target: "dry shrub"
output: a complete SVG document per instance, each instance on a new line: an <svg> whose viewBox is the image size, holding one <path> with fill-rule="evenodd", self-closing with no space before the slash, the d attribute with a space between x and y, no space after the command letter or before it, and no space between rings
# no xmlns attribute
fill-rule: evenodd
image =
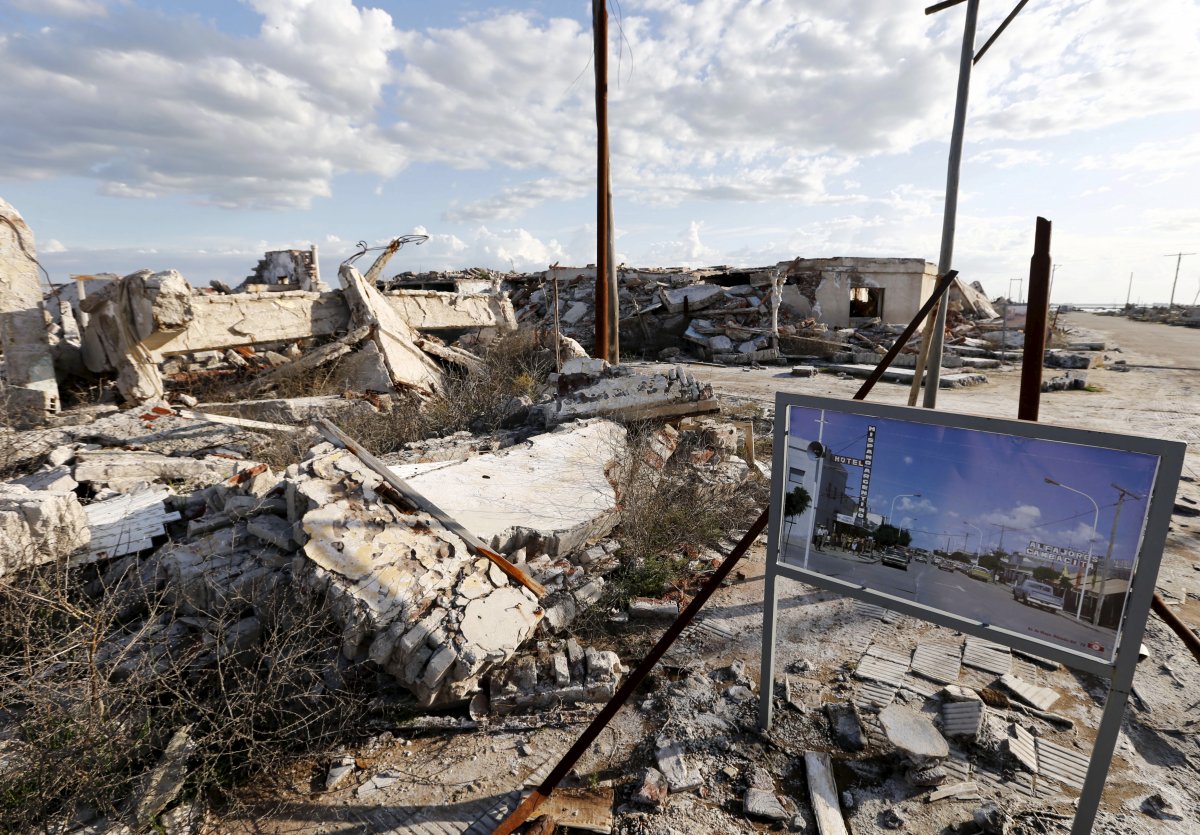
<svg viewBox="0 0 1200 835"><path fill-rule="evenodd" d="M685 433L678 450L661 473L646 463L646 453L655 427L645 425L630 428L630 446L619 486L622 513L616 536L620 545L620 567L608 577L607 606L624 606L632 596L658 596L682 584L689 564L701 548L719 549L732 532L745 529L767 503L770 488L765 479L753 478L739 485L706 479L698 468L690 463L691 452L697 451L695 436Z"/></svg>
<svg viewBox="0 0 1200 835"><path fill-rule="evenodd" d="M99 578L94 568L70 569L51 565L0 578L0 832L43 831L72 820L82 810L148 827L153 821L133 821L136 801L175 731L187 726L194 746L188 758L184 796L227 797L226 790L244 775L273 772L296 756L345 741L362 726L367 700L364 690L338 677L339 631L321 606L283 585L253 600L231 600L201 628L184 623L138 561L129 559L124 574ZM251 605L261 629L246 631Z"/></svg>
<svg viewBox="0 0 1200 835"><path fill-rule="evenodd" d="M33 431L24 431L18 428L21 424L16 407L10 398L6 381L0 376L0 480L7 480L36 470L42 458L48 449L48 445L39 432Z"/></svg>
<svg viewBox="0 0 1200 835"><path fill-rule="evenodd" d="M481 354L482 367L479 371L465 372L455 371L448 374L446 389L426 404L425 410L430 429L430 436L440 436L466 429L483 433L500 428L511 413L514 397L536 400L553 365L553 353L544 347L542 333L535 331L517 331L495 340Z"/></svg>

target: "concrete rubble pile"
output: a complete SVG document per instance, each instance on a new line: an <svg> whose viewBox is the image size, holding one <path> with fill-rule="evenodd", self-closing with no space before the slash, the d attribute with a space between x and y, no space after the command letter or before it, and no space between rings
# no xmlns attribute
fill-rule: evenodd
<svg viewBox="0 0 1200 835"><path fill-rule="evenodd" d="M473 345L482 346L517 327L512 307L504 294L410 290L380 291L375 283L385 263L399 247L389 246L364 276L349 262L338 271L342 290L333 290L320 279L315 250L270 251L236 292L218 281L212 288L194 289L179 272L142 270L122 277L109 274L76 277L75 282L56 286L43 298L32 256L33 234L6 202L0 206L5 222L0 238L0 266L7 278L0 294L0 334L5 335L4 353L13 402L32 425L59 410L56 374L63 376L113 375L122 399L137 404L163 399L170 384L177 388L205 381L236 385L250 397L334 361L343 389L388 393L398 389L426 396L443 388L443 367L471 367L479 360L471 353L445 344L467 334Z"/></svg>
<svg viewBox="0 0 1200 835"><path fill-rule="evenodd" d="M603 596L606 574L617 566L611 533L620 520L622 468L629 455L624 426L604 419L577 420L540 434L530 427L485 438L468 434L418 443L388 458L392 471L547 589L541 600L482 557L428 512L399 506L387 485L353 453L324 442L313 445L304 461L279 474L249 457L253 431L181 417L162 405L140 414L116 413L68 431L43 470L0 486L0 523L9 537L0 574L57 559L101 563L101 572L134 573L144 585L165 589L179 616L159 623L139 641L184 643L195 630L212 635L214 622L235 618L220 640L243 648L256 642L264 613L256 605L276 593L304 593L324 599L342 631L341 653L346 663L372 662L427 706L466 701L484 685L495 689L497 710L532 708L547 702L603 701L612 694L622 669L615 656L565 643L561 656L538 649L551 666L538 675L523 667L506 679L503 669L517 651L538 635L544 644ZM681 433L666 424L654 432L641 459L660 471L674 455ZM112 505L128 525L133 510L154 512L137 530L110 537L98 512ZM703 465L732 487L750 474L748 466L731 467L724 451ZM106 542L102 550L90 549L92 538ZM91 499L82 505L77 490Z"/></svg>

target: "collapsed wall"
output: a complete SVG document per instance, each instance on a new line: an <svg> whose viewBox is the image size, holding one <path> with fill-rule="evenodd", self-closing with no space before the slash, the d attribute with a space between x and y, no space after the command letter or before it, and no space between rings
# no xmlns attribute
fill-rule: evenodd
<svg viewBox="0 0 1200 835"><path fill-rule="evenodd" d="M43 303L33 234L16 209L0 197L0 350L3 354L5 386L0 395L0 412L6 410L18 425L35 425L59 411L59 392L48 337L47 321Z"/></svg>

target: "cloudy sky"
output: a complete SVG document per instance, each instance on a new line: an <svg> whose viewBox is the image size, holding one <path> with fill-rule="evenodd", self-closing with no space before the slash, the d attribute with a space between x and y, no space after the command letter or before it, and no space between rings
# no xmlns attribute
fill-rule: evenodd
<svg viewBox="0 0 1200 835"><path fill-rule="evenodd" d="M176 267L196 283L244 278L264 249L319 245L328 273L358 242L418 231L432 238L393 261L397 269L494 268L528 270L594 261L594 129L590 2L576 0L398 2L334 0L0 0L0 193L29 220L51 275ZM798 256L937 256L947 151L964 6L926 18L920 0L611 0L610 119L618 258L632 266L773 263ZM1196 0L1033 0L975 70L966 136L955 267L996 296L1027 274L1036 215L1054 220L1055 301L1123 302L1133 271L1133 300L1166 302L1178 252L1200 251L1200 3ZM1184 258L1176 299L1189 302L1200 290L1199 255ZM1010 0L982 0L979 44L1011 8Z"/></svg>

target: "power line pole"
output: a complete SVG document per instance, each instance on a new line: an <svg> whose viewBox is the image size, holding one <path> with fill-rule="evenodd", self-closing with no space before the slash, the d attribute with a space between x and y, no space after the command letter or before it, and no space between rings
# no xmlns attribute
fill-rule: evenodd
<svg viewBox="0 0 1200 835"><path fill-rule="evenodd" d="M608 15L605 0L593 0L594 61L595 69L595 102L597 126L597 239L595 307L595 335L593 355L614 364L619 363L619 298L615 272L607 101L608 53Z"/></svg>
<svg viewBox="0 0 1200 835"><path fill-rule="evenodd" d="M1174 298L1179 275L1180 266L1182 257L1198 254L1194 252L1188 253L1180 252L1178 253L1165 255L1164 257L1176 257L1177 261L1170 299L1169 309L1174 307Z"/></svg>
<svg viewBox="0 0 1200 835"><path fill-rule="evenodd" d="M1100 586L1099 595L1094 608L1092 619L1092 624L1097 625L1103 605L1106 599L1106 582L1111 569L1111 561L1122 505L1127 497L1140 501L1141 497L1126 489L1112 482L1110 486L1118 491L1119 495L1115 507L1113 521L1106 553L1100 575Z"/></svg>
<svg viewBox="0 0 1200 835"><path fill-rule="evenodd" d="M967 5L948 163L942 234L937 272L940 277L951 269L955 234L960 170L977 21L979 0L967 0ZM937 306L933 324L925 326L932 329L929 335L925 388L922 406L935 409L939 385L948 303L948 297L943 297Z"/></svg>

